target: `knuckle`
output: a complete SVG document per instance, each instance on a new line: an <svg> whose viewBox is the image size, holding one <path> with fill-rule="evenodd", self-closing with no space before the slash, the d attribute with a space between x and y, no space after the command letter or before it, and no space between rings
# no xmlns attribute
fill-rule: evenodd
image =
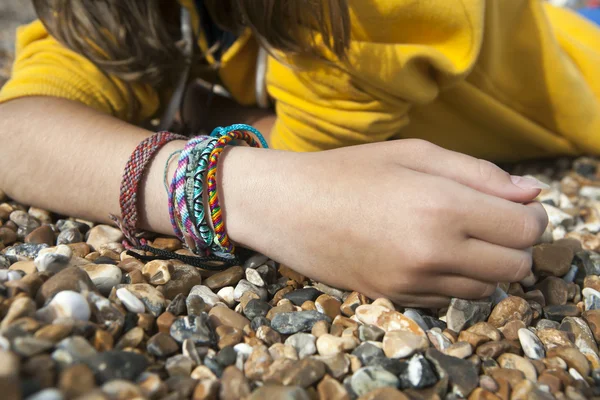
<svg viewBox="0 0 600 400"><path fill-rule="evenodd" d="M407 139L403 141L403 145L407 144L417 151L421 151L425 152L437 146L430 142L422 139L418 139L414 138L416 139Z"/></svg>
<svg viewBox="0 0 600 400"><path fill-rule="evenodd" d="M477 159L477 165L480 179L484 181L488 181L492 179L495 175L500 174L507 174L497 166L491 162L483 159Z"/></svg>

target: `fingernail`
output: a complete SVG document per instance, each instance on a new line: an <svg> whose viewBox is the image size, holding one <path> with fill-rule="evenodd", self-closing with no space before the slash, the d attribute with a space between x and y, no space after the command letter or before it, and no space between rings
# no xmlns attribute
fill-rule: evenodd
<svg viewBox="0 0 600 400"><path fill-rule="evenodd" d="M520 176L512 175L511 180L514 185L520 188L525 190L538 189L550 189L550 186L531 176Z"/></svg>

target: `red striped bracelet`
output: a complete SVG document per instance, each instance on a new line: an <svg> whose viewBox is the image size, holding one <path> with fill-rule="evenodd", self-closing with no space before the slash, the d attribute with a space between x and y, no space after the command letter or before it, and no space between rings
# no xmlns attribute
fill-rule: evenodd
<svg viewBox="0 0 600 400"><path fill-rule="evenodd" d="M137 201L138 195L138 190L145 171L150 162L157 152L167 143L174 140L187 140L188 138L184 136L165 131L154 134L140 142L129 158L126 164L121 182L119 199L121 214L121 219L111 214L111 218L119 227L128 241L123 243L126 247L130 247L130 243L136 246L145 244L145 240L139 238L141 235L137 228L138 218Z"/></svg>

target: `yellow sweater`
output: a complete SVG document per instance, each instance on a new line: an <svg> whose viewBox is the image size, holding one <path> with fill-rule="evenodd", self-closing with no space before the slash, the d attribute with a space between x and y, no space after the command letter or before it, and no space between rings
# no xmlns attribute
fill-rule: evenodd
<svg viewBox="0 0 600 400"><path fill-rule="evenodd" d="M600 154L600 29L569 11L554 8L539 0L350 0L353 41L347 63L332 65L310 59L293 60L297 68L292 68L271 58L268 65L267 88L275 102L278 118L272 136L272 147L297 151L312 151L399 138L418 137L437 143L447 148L494 160L510 160L550 155L588 153ZM49 36L40 22L34 22L18 31L17 54L12 77L0 93L0 102L24 96L45 95L73 99L123 119L131 119L131 111L124 83L103 74L87 60L62 46ZM220 78L238 102L245 104L254 103L254 75L257 43L247 32L222 56ZM134 85L134 92L142 105L141 118L153 116L159 106L159 94L149 86ZM195 32L202 32L195 12L193 18ZM205 49L204 39L200 36L199 45ZM191 1L181 1L189 7Z"/></svg>

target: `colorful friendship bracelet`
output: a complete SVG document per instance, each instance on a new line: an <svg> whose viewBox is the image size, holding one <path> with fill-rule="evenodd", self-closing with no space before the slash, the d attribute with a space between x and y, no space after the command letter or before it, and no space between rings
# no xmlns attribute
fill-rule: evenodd
<svg viewBox="0 0 600 400"><path fill-rule="evenodd" d="M121 182L119 199L121 214L120 218L113 215L109 216L118 225L127 240L124 240L124 246L130 247L130 243L134 245L144 244L145 241L138 238L141 233L137 230L138 217L137 204L137 197L140 184L145 170L156 153L160 149L167 143L174 140L188 140L185 136L174 134L170 132L163 131L154 134L140 142L130 156L126 164Z"/></svg>
<svg viewBox="0 0 600 400"><path fill-rule="evenodd" d="M225 227L217 191L217 183L216 176L218 161L224 148L236 140L241 140L253 147L269 147L260 133L255 129L247 125L241 124L237 124L224 128L216 128L211 135L214 137L221 136L210 155L206 180L207 182L207 188L208 202L215 235L215 240L226 253L232 254L235 249L228 236ZM256 136L259 141L255 140L252 134Z"/></svg>

